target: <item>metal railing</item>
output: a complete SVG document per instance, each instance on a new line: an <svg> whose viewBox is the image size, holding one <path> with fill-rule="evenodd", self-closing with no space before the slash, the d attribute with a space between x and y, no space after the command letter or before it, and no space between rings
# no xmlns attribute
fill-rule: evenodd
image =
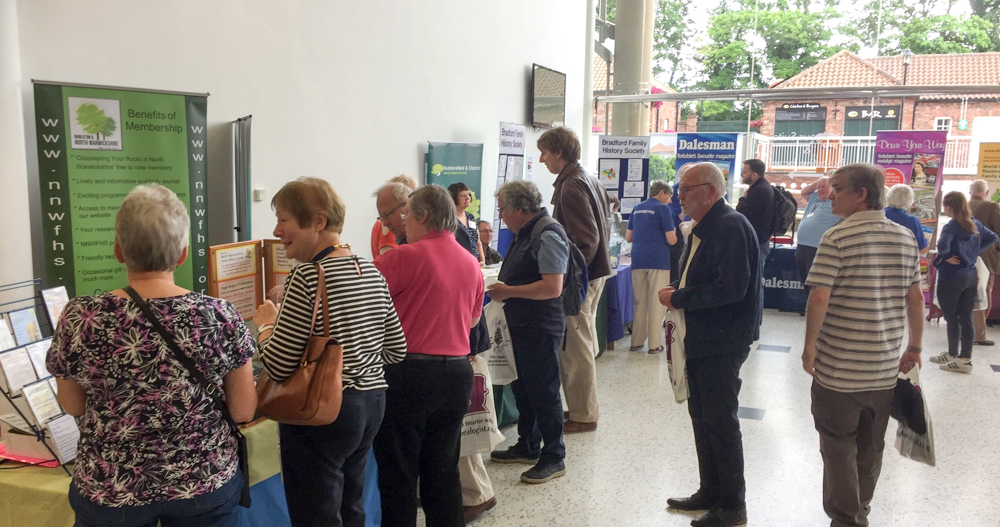
<svg viewBox="0 0 1000 527"><path fill-rule="evenodd" d="M872 136L802 137L771 137L754 134L754 143L752 151L771 168L778 170L803 171L822 171L857 162L873 162L876 138ZM970 155L971 137L948 137L943 168L958 171L967 171L974 168Z"/></svg>

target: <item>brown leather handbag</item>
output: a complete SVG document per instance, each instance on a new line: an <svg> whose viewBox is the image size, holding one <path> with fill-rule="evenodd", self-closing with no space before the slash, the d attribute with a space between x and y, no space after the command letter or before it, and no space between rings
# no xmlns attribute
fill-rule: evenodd
<svg viewBox="0 0 1000 527"><path fill-rule="evenodd" d="M298 367L288 378L281 382L275 382L268 376L266 368L260 375L256 387L258 401L256 413L281 423L311 426L328 425L336 420L341 408L343 393L342 374L343 370L343 348L329 334L329 309L324 270L320 263L315 263L319 275L313 313L314 326ZM315 323L321 304L323 336L315 335Z"/></svg>

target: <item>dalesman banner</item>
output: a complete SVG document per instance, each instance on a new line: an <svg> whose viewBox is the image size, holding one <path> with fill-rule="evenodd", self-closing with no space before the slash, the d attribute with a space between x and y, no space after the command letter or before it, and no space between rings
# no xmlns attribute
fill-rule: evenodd
<svg viewBox="0 0 1000 527"><path fill-rule="evenodd" d="M44 287L64 285L71 296L95 294L125 286L125 268L113 254L115 217L122 200L137 185L156 182L175 192L187 208L191 217L189 257L174 273L178 286L203 292L207 291L206 142L206 95L151 92L126 89L82 86L36 81L34 85L35 110L44 251Z"/></svg>

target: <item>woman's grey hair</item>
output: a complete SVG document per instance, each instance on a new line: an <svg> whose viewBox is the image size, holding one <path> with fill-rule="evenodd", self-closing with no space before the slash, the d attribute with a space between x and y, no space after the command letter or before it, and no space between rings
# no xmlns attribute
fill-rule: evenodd
<svg viewBox="0 0 1000 527"><path fill-rule="evenodd" d="M720 197L726 195L726 180L721 170L716 164L708 162L701 162L694 165L691 169L698 169L699 183L708 183L713 186Z"/></svg>
<svg viewBox="0 0 1000 527"><path fill-rule="evenodd" d="M184 204L175 193L165 187L155 183L135 187L123 201L117 213L115 223L115 242L119 245L124 256L126 268L132 272L172 271L177 265L181 255L188 245L190 226L190 217Z"/></svg>
<svg viewBox="0 0 1000 527"><path fill-rule="evenodd" d="M542 197L538 188L533 182L521 180L514 180L504 184L496 191L495 196L498 198L503 197L505 207L528 213L535 213L539 212L541 207Z"/></svg>
<svg viewBox="0 0 1000 527"><path fill-rule="evenodd" d="M661 192L665 192L672 197L673 191L670 185L667 181L661 180L655 180L650 184L649 195L651 197L657 196Z"/></svg>
<svg viewBox="0 0 1000 527"><path fill-rule="evenodd" d="M441 186L432 184L422 187L410 194L409 211L419 222L427 218L426 228L430 231L445 231L452 232L457 229L458 224L454 202L449 192Z"/></svg>
<svg viewBox="0 0 1000 527"><path fill-rule="evenodd" d="M887 206L890 207L906 210L914 203L915 199L914 193L911 187L905 184L896 184L888 190L886 198Z"/></svg>
<svg viewBox="0 0 1000 527"><path fill-rule="evenodd" d="M885 178L882 169L874 164L866 163L854 163L839 168L834 177L843 181L847 189L853 192L860 192L861 188L867 190L865 202L869 210L884 210L885 188L884 184Z"/></svg>

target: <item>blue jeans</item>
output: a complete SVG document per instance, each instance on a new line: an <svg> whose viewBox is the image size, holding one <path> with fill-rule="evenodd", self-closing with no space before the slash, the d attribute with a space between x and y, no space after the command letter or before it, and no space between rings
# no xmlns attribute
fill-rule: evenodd
<svg viewBox="0 0 1000 527"><path fill-rule="evenodd" d="M234 477L217 490L191 498L166 501L158 501L144 505L115 507L99 505L80 494L75 484L71 484L69 491L69 501L76 514L75 527L156 527L159 521L163 527L207 527L211 526L226 527L235 527L238 521L237 508L240 499L243 482L242 474L237 470Z"/></svg>

